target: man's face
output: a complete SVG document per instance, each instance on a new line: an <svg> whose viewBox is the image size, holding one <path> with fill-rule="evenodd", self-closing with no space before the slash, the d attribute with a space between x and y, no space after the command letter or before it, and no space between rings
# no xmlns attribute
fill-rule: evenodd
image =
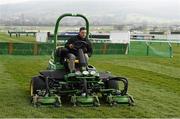
<svg viewBox="0 0 180 119"><path fill-rule="evenodd" d="M79 33L81 38L86 38L86 30L81 30L80 33Z"/></svg>

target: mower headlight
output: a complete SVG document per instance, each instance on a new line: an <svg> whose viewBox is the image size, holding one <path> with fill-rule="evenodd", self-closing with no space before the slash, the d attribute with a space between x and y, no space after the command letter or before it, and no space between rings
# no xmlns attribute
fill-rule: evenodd
<svg viewBox="0 0 180 119"><path fill-rule="evenodd" d="M89 73L90 72L86 71L81 72L84 74L82 75L89 75Z"/></svg>
<svg viewBox="0 0 180 119"><path fill-rule="evenodd" d="M75 72L75 74L79 76L80 74L81 76L81 72L79 71Z"/></svg>
<svg viewBox="0 0 180 119"><path fill-rule="evenodd" d="M91 71L90 73L91 75L95 75L96 73L96 71Z"/></svg>

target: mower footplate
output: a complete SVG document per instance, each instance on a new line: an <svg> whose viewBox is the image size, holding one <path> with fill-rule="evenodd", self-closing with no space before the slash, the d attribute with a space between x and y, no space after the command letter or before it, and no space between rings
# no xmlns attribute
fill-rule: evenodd
<svg viewBox="0 0 180 119"><path fill-rule="evenodd" d="M32 97L32 104L36 107L38 107L42 105L54 105L56 107L60 107L61 105L61 101L60 96L55 95L53 96L40 96L36 95Z"/></svg>
<svg viewBox="0 0 180 119"><path fill-rule="evenodd" d="M132 96L128 95L120 96L122 95L110 95L106 97L106 101L112 106L112 105L123 104L129 104L129 106L133 106L134 104L134 100Z"/></svg>
<svg viewBox="0 0 180 119"><path fill-rule="evenodd" d="M75 95L71 97L71 102L73 105L74 106L84 106L82 107L86 106L85 107L91 106L89 107L96 106L100 106L100 102L99 101L98 96L77 96Z"/></svg>

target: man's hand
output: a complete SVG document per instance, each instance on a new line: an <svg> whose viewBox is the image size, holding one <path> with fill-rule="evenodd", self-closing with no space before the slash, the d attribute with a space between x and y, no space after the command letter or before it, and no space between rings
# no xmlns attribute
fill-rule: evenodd
<svg viewBox="0 0 180 119"><path fill-rule="evenodd" d="M71 49L73 49L74 48L73 44L70 44L69 47Z"/></svg>

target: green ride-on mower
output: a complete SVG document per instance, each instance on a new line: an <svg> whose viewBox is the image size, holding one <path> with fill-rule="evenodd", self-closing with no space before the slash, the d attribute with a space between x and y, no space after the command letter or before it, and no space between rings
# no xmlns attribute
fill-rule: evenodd
<svg viewBox="0 0 180 119"><path fill-rule="evenodd" d="M38 76L32 78L30 85L30 91L32 99L32 104L37 107L43 105L53 105L56 107L60 107L64 103L70 102L74 106L100 106L101 102L107 103L112 106L113 105L123 104L134 105L133 97L127 94L128 86L128 81L125 77L114 76L109 72L98 72L94 66L88 64L84 54L83 49L87 45L86 42L78 41L73 44L75 49L78 51L78 56L75 62L76 68L76 72L70 72L67 66L68 60L69 59L65 59L65 63L63 65L60 61L60 57L56 53L59 48L57 45L58 32L59 24L62 18L71 16L72 17L80 17L84 19L86 23L87 37L89 36L89 23L86 17L80 14L64 14L58 18L55 28L54 35L54 51L50 60L49 61L49 65L47 70L41 71ZM123 86L119 85L123 83Z"/></svg>

